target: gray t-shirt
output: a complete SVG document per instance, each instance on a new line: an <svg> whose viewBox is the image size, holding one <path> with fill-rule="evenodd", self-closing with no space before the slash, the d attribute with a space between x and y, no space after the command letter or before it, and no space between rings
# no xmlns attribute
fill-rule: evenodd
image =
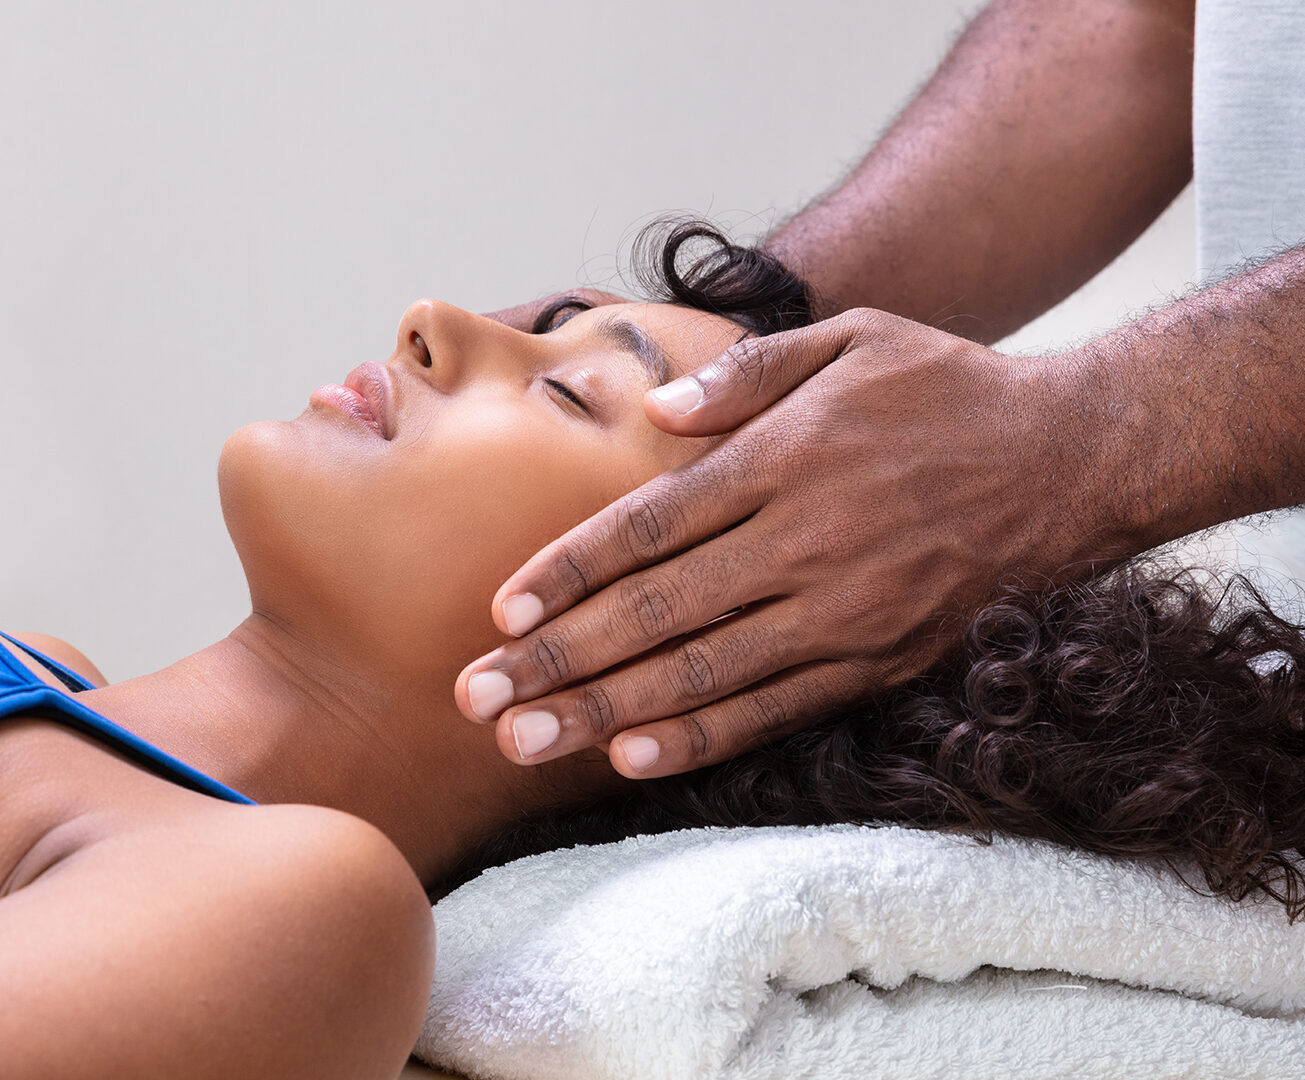
<svg viewBox="0 0 1305 1080"><path fill-rule="evenodd" d="M1200 278L1223 275L1243 264L1305 241L1305 2L1301 0L1199 0L1197 7L1193 99L1193 139Z"/></svg>
<svg viewBox="0 0 1305 1080"><path fill-rule="evenodd" d="M1227 276L1247 263L1305 242L1305 0L1197 0L1193 98L1193 148L1200 280ZM1182 542L1178 554L1184 561L1206 561L1227 569L1260 570L1252 575L1280 593L1273 579L1287 577L1305 585L1305 508L1227 524L1197 539ZM1305 601L1298 598L1292 605L1299 617L1305 610Z"/></svg>

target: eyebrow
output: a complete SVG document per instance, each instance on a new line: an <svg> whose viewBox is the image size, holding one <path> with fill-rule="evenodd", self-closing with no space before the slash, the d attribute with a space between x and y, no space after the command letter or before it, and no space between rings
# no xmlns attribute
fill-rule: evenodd
<svg viewBox="0 0 1305 1080"><path fill-rule="evenodd" d="M640 361L654 386L660 386L670 378L671 368L666 355L656 343L634 324L621 319L608 319L600 324L597 330L615 346L632 354Z"/></svg>

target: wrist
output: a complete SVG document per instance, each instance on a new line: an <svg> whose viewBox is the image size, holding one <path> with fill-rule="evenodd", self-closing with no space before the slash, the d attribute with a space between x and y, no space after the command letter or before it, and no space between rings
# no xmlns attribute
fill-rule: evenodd
<svg viewBox="0 0 1305 1080"><path fill-rule="evenodd" d="M1047 506L1064 507L1066 560L1085 571L1124 559L1227 520L1286 504L1259 495L1265 486L1256 482L1254 465L1228 435L1239 427L1249 430L1261 423L1223 384L1232 366L1210 351L1178 346L1169 336L1127 327L1063 354L1039 357L1027 375L1045 408L1051 434L1042 450L1056 479L1046 489Z"/></svg>
<svg viewBox="0 0 1305 1080"><path fill-rule="evenodd" d="M1117 352L1094 343L1066 352L1018 359L1016 379L1023 405L1016 411L1022 422L1023 472L1028 478L1028 494L1044 536L1033 563L1052 577L1081 577L1169 539L1154 517L1152 495L1156 478L1136 468L1146 426L1145 412L1130 395Z"/></svg>

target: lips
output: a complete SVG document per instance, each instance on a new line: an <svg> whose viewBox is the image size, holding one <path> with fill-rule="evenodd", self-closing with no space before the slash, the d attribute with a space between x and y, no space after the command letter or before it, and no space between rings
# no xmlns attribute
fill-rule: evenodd
<svg viewBox="0 0 1305 1080"><path fill-rule="evenodd" d="M361 365L348 375L343 385L329 384L316 390L310 398L311 403L321 404L334 408L350 418L370 428L387 441L393 437L392 389L388 372L383 365L370 361Z"/></svg>

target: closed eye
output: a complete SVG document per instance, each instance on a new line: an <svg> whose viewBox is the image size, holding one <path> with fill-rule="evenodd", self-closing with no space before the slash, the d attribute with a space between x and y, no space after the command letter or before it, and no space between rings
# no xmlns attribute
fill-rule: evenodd
<svg viewBox="0 0 1305 1080"><path fill-rule="evenodd" d="M592 418L594 413L583 400L561 381L546 377L543 381L561 396L579 408Z"/></svg>

